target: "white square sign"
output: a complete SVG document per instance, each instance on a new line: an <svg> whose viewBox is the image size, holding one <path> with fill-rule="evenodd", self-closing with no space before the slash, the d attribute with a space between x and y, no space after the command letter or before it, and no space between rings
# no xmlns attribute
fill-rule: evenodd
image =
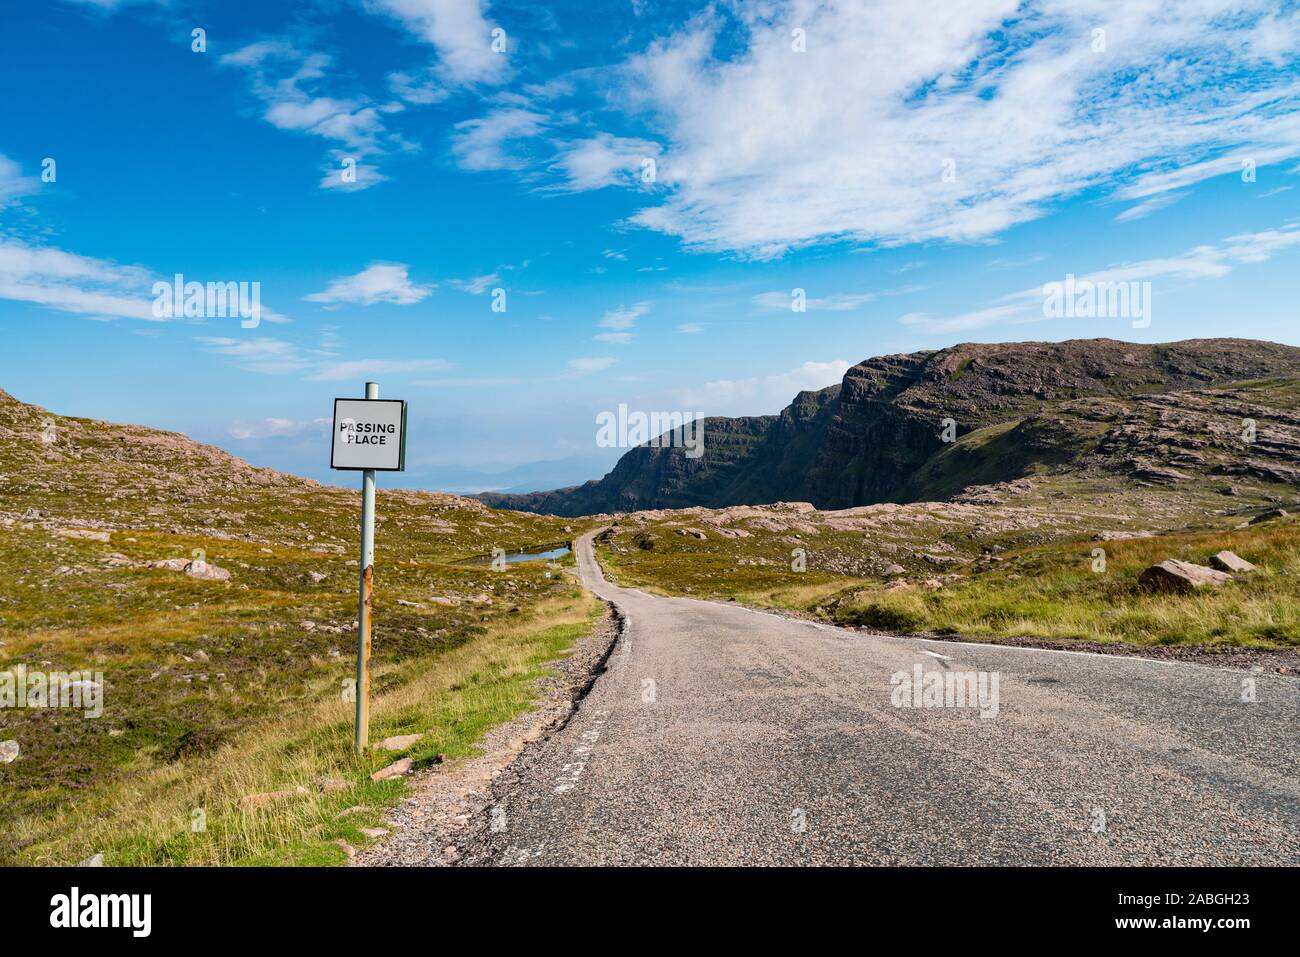
<svg viewBox="0 0 1300 957"><path fill-rule="evenodd" d="M402 400L335 398L331 467L341 470L403 471L405 466L406 402Z"/></svg>

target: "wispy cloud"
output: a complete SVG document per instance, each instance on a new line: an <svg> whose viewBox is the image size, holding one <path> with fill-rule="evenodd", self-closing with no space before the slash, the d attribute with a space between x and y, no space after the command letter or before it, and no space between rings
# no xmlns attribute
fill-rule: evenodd
<svg viewBox="0 0 1300 957"><path fill-rule="evenodd" d="M681 408L691 409L702 415L737 415L774 413L785 407L799 391L818 390L840 382L852 364L843 359L827 361L807 361L795 369L774 375L735 379L720 379L707 382L701 386L677 391L676 399Z"/></svg>
<svg viewBox="0 0 1300 957"><path fill-rule="evenodd" d="M543 111L539 86L527 110L517 103L463 127L456 151L467 169L514 169L531 180L553 175L556 189L645 188L629 171L642 155L659 157L651 202L630 217L633 224L682 238L689 248L763 259L820 242L849 241L871 248L931 241L979 242L1041 215L1059 200L1090 191L1138 202L1240 169L1247 159L1261 166L1300 156L1300 83L1291 67L1300 51L1300 13L1267 0L1213 0L1100 5L1092 0L974 0L944 12L943 30L935 30L932 11L910 0L881 0L865 18L857 0L718 5L684 23L617 67L567 79L599 90L641 135L574 130L561 111ZM806 31L806 53L791 48L791 23ZM1125 222L1154 212L1153 204L1119 214Z"/></svg>
<svg viewBox="0 0 1300 957"><path fill-rule="evenodd" d="M409 277L409 265L400 263L374 263L357 274L334 279L326 289L303 297L306 301L322 303L335 307L344 303L366 305L381 303L408 305L416 303L427 297L436 286L413 283Z"/></svg>
<svg viewBox="0 0 1300 957"><path fill-rule="evenodd" d="M1100 282L1139 282L1160 279L1190 280L1223 278L1239 265L1264 263L1280 252L1300 245L1300 222L1291 222L1274 229L1231 235L1217 245L1196 246L1179 255L1153 258L1125 263L1077 276L1077 281ZM1042 308L1044 296L1042 285L1007 294L983 307L953 315L940 316L924 313L908 313L899 318L899 323L937 333L958 333L1003 323L1020 324L1045 320ZM1051 281L1060 281L1062 277L1051 277Z"/></svg>
<svg viewBox="0 0 1300 957"><path fill-rule="evenodd" d="M324 188L354 190L366 188L386 179L377 169L362 162L363 158L381 155L391 150L413 148L404 139L388 130L383 117L402 108L401 103L377 104L362 94L340 98L320 91L329 80L333 59L327 54L300 50L294 43L283 39L268 39L251 43L219 59L221 66L247 71L253 92L264 104L263 118L278 129L317 136L336 144L320 184Z"/></svg>
<svg viewBox="0 0 1300 957"><path fill-rule="evenodd" d="M649 312L651 307L648 302L639 302L629 306L621 305L614 309L605 312L597 325L602 328L616 330L626 330L632 328L637 320Z"/></svg>
<svg viewBox="0 0 1300 957"><path fill-rule="evenodd" d="M153 279L149 271L137 266L124 266L105 260L84 256L47 246L30 246L15 240L0 239L0 298L31 303L66 312L79 314L94 318L126 318L159 322L152 309L153 298L148 293Z"/></svg>
<svg viewBox="0 0 1300 957"><path fill-rule="evenodd" d="M575 358L568 361L567 368L570 373L577 374L589 374L607 369L618 361L615 357L586 357L584 358Z"/></svg>
<svg viewBox="0 0 1300 957"><path fill-rule="evenodd" d="M463 121L456 124L451 143L451 151L462 169L473 171L500 170L525 170L532 161L532 141L543 131L546 118L543 114L517 107L503 107L495 110L480 118Z"/></svg>
<svg viewBox="0 0 1300 957"><path fill-rule="evenodd" d="M1127 208L1115 216L1113 221L1118 223L1139 220L1172 205L1185 197L1186 193L1167 192L1155 195L1149 199Z"/></svg>
<svg viewBox="0 0 1300 957"><path fill-rule="evenodd" d="M486 18L487 4L479 0L366 0L366 9L391 17L417 39L434 46L438 57L430 70L446 84L496 84L509 77L509 39L501 53L493 50L493 26Z"/></svg>
<svg viewBox="0 0 1300 957"><path fill-rule="evenodd" d="M267 418L253 423L237 422L230 424L227 428L227 434L233 439L243 441L282 437L294 437L308 433L323 433L329 430L331 419L324 417L311 420L296 420L281 418Z"/></svg>
<svg viewBox="0 0 1300 957"><path fill-rule="evenodd" d="M24 176L19 164L0 153L0 209L22 196L35 191L39 185L39 180L34 176Z"/></svg>
<svg viewBox="0 0 1300 957"><path fill-rule="evenodd" d="M207 351L233 359L236 367L246 371L275 375L296 372L311 368L317 361L307 355L295 345L283 340L266 337L239 338L204 336L195 338Z"/></svg>
<svg viewBox="0 0 1300 957"><path fill-rule="evenodd" d="M846 311L854 309L875 299L878 294L870 292L838 294L823 297L806 298L804 304L807 311ZM773 291L754 295L751 301L756 305L766 309L781 311L791 311L793 298L791 292Z"/></svg>
<svg viewBox="0 0 1300 957"><path fill-rule="evenodd" d="M319 381L335 381L384 374L409 374L447 371L453 367L451 363L440 359L410 359L396 360L374 359L360 359L333 363L326 365L308 378Z"/></svg>

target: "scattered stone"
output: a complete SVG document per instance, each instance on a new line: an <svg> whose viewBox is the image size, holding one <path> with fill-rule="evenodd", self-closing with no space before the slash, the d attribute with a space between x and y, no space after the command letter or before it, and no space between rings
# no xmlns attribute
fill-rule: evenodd
<svg viewBox="0 0 1300 957"><path fill-rule="evenodd" d="M968 564L970 560L959 556L939 555L928 553L922 553L919 557L928 563L941 566L948 565L961 565Z"/></svg>
<svg viewBox="0 0 1300 957"><path fill-rule="evenodd" d="M191 559L181 558L174 558L147 562L149 568L163 569L177 571L185 571L191 563Z"/></svg>
<svg viewBox="0 0 1300 957"><path fill-rule="evenodd" d="M349 783L345 780L334 778L325 778L320 780L318 787L321 793L332 793L349 789Z"/></svg>
<svg viewBox="0 0 1300 957"><path fill-rule="evenodd" d="M19 743L15 740L7 740L0 743L0 763L6 764L11 763L18 758L20 751Z"/></svg>
<svg viewBox="0 0 1300 957"><path fill-rule="evenodd" d="M342 839L337 839L334 843L341 848L347 858L350 860L354 858L357 850L344 840Z"/></svg>
<svg viewBox="0 0 1300 957"><path fill-rule="evenodd" d="M410 734L408 735L395 736L384 739L377 746L378 748L389 751L400 751L405 750L413 745L423 738L423 734Z"/></svg>
<svg viewBox="0 0 1300 957"><path fill-rule="evenodd" d="M62 538L87 540L108 543L111 537L110 532L105 531L70 529L55 529L54 534Z"/></svg>
<svg viewBox="0 0 1300 957"><path fill-rule="evenodd" d="M1223 550L1211 557L1210 563L1214 568L1224 572L1236 572L1245 573L1255 570L1257 566L1241 558L1229 550Z"/></svg>
<svg viewBox="0 0 1300 957"><path fill-rule="evenodd" d="M1141 573L1138 580L1139 587L1149 591L1186 594L1204 586L1218 586L1233 581L1232 576L1214 569L1179 560L1166 560L1148 568Z"/></svg>
<svg viewBox="0 0 1300 957"><path fill-rule="evenodd" d="M423 603L401 599L397 599L396 602L399 605L409 607L422 608L426 607Z"/></svg>
<svg viewBox="0 0 1300 957"><path fill-rule="evenodd" d="M361 828L361 833L367 837L373 839L377 839L386 836L389 832L383 828Z"/></svg>
<svg viewBox="0 0 1300 957"><path fill-rule="evenodd" d="M212 581L225 581L230 579L231 574L228 570L204 561L194 561L185 566L184 571L186 575L197 580Z"/></svg>
<svg viewBox="0 0 1300 957"><path fill-rule="evenodd" d="M1272 520L1286 517L1289 513L1281 508L1275 508L1266 511L1254 517L1248 524L1253 525Z"/></svg>
<svg viewBox="0 0 1300 957"><path fill-rule="evenodd" d="M314 571L307 573L314 583L319 583L323 581L328 577L327 574Z"/></svg>
<svg viewBox="0 0 1300 957"><path fill-rule="evenodd" d="M889 564L884 570L883 574L887 577L894 577L907 574L906 570L903 566L896 564Z"/></svg>
<svg viewBox="0 0 1300 957"><path fill-rule="evenodd" d="M707 534L701 529L692 527L688 528L685 527L676 529L677 534L685 536L693 537L699 540L707 540Z"/></svg>
<svg viewBox="0 0 1300 957"><path fill-rule="evenodd" d="M79 867L104 867L104 856L102 852L97 853L86 859L78 863Z"/></svg>
<svg viewBox="0 0 1300 957"><path fill-rule="evenodd" d="M1148 538L1153 537L1154 533L1148 530L1140 531L1103 531L1094 536L1094 541L1121 541L1142 538Z"/></svg>
<svg viewBox="0 0 1300 957"><path fill-rule="evenodd" d="M371 779L377 782L403 776L410 772L412 765L412 760L409 758L403 758L384 768L371 774Z"/></svg>

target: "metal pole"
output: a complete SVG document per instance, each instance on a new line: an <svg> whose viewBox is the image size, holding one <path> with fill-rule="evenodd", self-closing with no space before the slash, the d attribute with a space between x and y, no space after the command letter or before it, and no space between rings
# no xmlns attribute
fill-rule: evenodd
<svg viewBox="0 0 1300 957"><path fill-rule="evenodd" d="M360 756L368 746L369 722L369 664L371 651L374 545L375 487L375 470L367 469L362 472L362 505L359 607L358 616L354 752ZM376 399L380 396L377 383L366 382L365 387L365 399Z"/></svg>

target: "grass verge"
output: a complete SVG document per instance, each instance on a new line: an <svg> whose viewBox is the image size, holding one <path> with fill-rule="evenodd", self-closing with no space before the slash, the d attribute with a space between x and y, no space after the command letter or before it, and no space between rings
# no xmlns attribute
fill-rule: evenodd
<svg viewBox="0 0 1300 957"><path fill-rule="evenodd" d="M397 803L410 785L403 778L374 783L368 775L394 760L410 756L418 769L443 753L448 759L469 756L486 729L526 711L535 692L535 680L600 618L602 605L576 586L536 604L517 617L440 654L377 670L374 685L387 690L373 698L372 735L375 741L391 735L421 733L425 736L407 752L372 752L359 759L351 754L352 705L338 699L305 706L247 729L213 752L121 777L48 814L16 820L19 864L68 864L102 852L107 865L341 865L347 860L338 839L359 847L368 842L361 829L380 824L383 808ZM246 796L279 794L254 807L240 807Z"/></svg>

